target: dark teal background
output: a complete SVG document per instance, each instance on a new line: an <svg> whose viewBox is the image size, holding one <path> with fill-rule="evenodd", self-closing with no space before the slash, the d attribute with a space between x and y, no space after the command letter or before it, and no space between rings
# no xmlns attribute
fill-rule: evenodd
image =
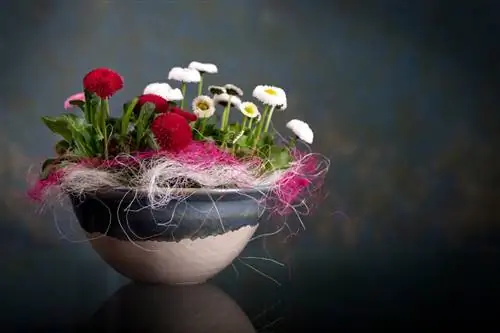
<svg viewBox="0 0 500 333"><path fill-rule="evenodd" d="M1 171L0 268L1 322L18 327L68 327L86 321L126 280L107 267L85 241L77 244L60 239L51 213L38 215L24 197L28 168L51 155L56 138L40 123L40 116L62 113L64 98L81 90L81 77L94 67L109 66L125 76L125 88L111 101L116 108L150 82L164 80L172 66L186 65L193 60L217 63L221 74L209 77L207 84L234 83L245 89L247 97L256 84L273 84L284 88L288 95L288 109L274 117L275 126L282 132L286 121L294 117L306 120L316 132L313 149L331 158L331 168L325 188L329 193L314 216L304 218L307 229L285 244L286 232L265 241L272 258L290 263L290 269L253 259L244 260L281 282L281 288L236 261L239 278L230 267L213 281L234 298L252 319L266 307L274 309L253 323L258 328L278 318L283 318L267 330L290 332L301 324L334 328L386 321L393 323L404 320L421 323L450 319L450 323L485 322L500 311L497 300L500 260L498 131L500 10L495 1L307 1L291 0L79 1L22 0L1 2L0 49L2 68L0 79L0 135ZM82 239L71 213L57 215L58 224L72 240ZM254 241L243 256L266 256L263 241ZM275 229L278 220L265 222L261 231ZM294 229L300 225L293 218L289 222Z"/></svg>

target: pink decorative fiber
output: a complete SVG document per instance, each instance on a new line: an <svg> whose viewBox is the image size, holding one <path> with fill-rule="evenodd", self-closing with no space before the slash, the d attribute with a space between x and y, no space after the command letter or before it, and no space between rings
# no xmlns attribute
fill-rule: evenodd
<svg viewBox="0 0 500 333"><path fill-rule="evenodd" d="M201 170L207 169L219 165L237 166L242 164L234 156L218 148L214 143L194 141L187 147L184 150L174 153L166 151L158 151L142 152L131 155L120 155L112 159L103 161L93 158L82 160L77 164L83 167L93 167L101 169L110 169L121 168L125 166L130 166L139 165L143 160L159 157L169 157L187 165L195 165ZM53 172L45 179L38 180L34 186L28 192L28 196L33 200L37 202L43 201L44 193L51 187L59 185L62 179L63 173L61 169L56 172Z"/></svg>
<svg viewBox="0 0 500 333"><path fill-rule="evenodd" d="M99 167L105 169L110 168L121 167L125 165L133 165L147 159L151 159L157 157L167 157L187 165L194 165L201 170L212 168L217 165L234 166L243 164L231 154L220 149L213 143L209 142L193 141L189 146L179 152L157 151L143 152L128 156L124 155L118 156L111 160L106 160L99 164ZM85 162L86 165L93 164L92 160ZM261 162L257 159L253 159L254 163Z"/></svg>
<svg viewBox="0 0 500 333"><path fill-rule="evenodd" d="M63 174L62 170L58 170L49 174L49 175L46 179L38 180L32 188L28 192L28 197L32 200L38 202L43 201L44 196L47 190L54 186L59 185L62 178Z"/></svg>
<svg viewBox="0 0 500 333"><path fill-rule="evenodd" d="M290 168L282 173L272 187L271 192L266 198L266 205L270 210L272 214L287 215L295 212L295 205L301 205L310 200L314 191L321 187L327 168L320 162L320 155L306 154L294 149L293 154L294 162ZM193 167L201 172L219 166L229 166L236 169L251 166L259 167L263 162L256 158L242 162L229 153L219 149L214 143L195 141L183 150L175 153L164 151L141 152L134 155L122 155L110 160L102 161L95 159L85 160L76 165L72 165L71 168L77 167L96 168L103 170L117 170L127 166L140 165L144 160L165 157L179 162L183 165ZM42 201L47 190L51 187L60 185L64 174L69 166L64 169L57 170L49 175L46 179L38 181L28 194L31 199L38 202Z"/></svg>
<svg viewBox="0 0 500 333"><path fill-rule="evenodd" d="M305 204L306 199L311 199L315 191L321 188L323 184L326 169L322 166L318 155L310 154L304 154L295 148L293 155L296 162L295 166L289 170L280 178L275 187L269 201L273 203L272 210L272 214L281 215L281 216L288 215L294 212L294 204Z"/></svg>

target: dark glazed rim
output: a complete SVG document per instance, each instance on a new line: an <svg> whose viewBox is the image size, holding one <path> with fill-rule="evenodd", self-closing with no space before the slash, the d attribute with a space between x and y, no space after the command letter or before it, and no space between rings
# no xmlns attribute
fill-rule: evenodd
<svg viewBox="0 0 500 333"><path fill-rule="evenodd" d="M248 188L222 188L218 189L214 188L175 188L170 191L179 194L184 194L194 201L204 201L208 198L214 199L223 198L227 200L235 200L248 198L248 196L253 197L257 197L270 192L271 186L258 186L260 187ZM88 195L104 198L113 199L123 199L124 197L137 198L145 198L147 196L145 191L135 191L130 188L121 187L119 188L112 188L99 190Z"/></svg>

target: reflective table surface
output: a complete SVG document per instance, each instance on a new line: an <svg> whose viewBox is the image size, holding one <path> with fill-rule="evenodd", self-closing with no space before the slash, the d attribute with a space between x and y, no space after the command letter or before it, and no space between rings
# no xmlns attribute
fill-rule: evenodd
<svg viewBox="0 0 500 333"><path fill-rule="evenodd" d="M498 121L500 68L498 62L499 6L493 2L359 1L238 0L188 1L24 1L2 3L0 26L1 58L4 65L0 81L0 139L2 196L0 226L0 321L7 332L41 331L54 332L281 332L388 327L434 326L438 321L451 327L480 326L499 315L500 259ZM275 127L281 132L287 119L296 118L307 120L315 132L314 150L332 159L322 201L312 215L301 216L306 229L300 229L300 221L293 215L286 220L289 227L279 234L253 240L237 260L207 285L181 289L136 285L116 273L103 262L84 239L71 211L39 212L25 198L27 170L51 155L56 138L41 125L40 116L60 114L65 97L81 90L81 77L93 67L109 66L125 76L125 89L115 96L116 108L150 82L164 80L170 68L194 60L217 63L221 72L207 84L231 82L240 85L248 95L257 83L282 86L288 93L288 110L273 117ZM280 218L262 221L258 234L276 231L286 221Z"/></svg>

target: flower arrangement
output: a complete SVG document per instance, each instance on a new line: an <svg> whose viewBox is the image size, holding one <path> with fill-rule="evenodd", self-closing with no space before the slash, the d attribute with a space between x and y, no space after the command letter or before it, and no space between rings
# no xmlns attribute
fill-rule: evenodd
<svg viewBox="0 0 500 333"><path fill-rule="evenodd" d="M188 67L173 67L168 74L168 80L179 82L181 88L173 88L167 83L156 82L147 85L142 93L124 104L120 114L112 114L109 100L125 85L122 76L109 68L96 68L83 77L83 92L70 96L63 104L68 112L58 116L42 118L43 123L62 139L55 144L55 157L45 160L36 183L29 191L30 198L43 202L53 193L77 195L110 189L125 189L147 195L152 208L159 207L182 196L177 189L196 188L267 188L267 201L273 203L272 210L281 215L292 212L295 205L304 203L321 184L330 163L323 155L298 150L297 142L312 144L314 135L308 124L295 118L286 124L291 136L285 139L270 126L274 115L287 109L287 95L283 89L269 85L258 85L252 92L253 101L244 99L244 92L234 84L211 85L204 91L205 76L219 72L216 65L191 61ZM188 86L197 85L197 92L190 104L187 100ZM230 122L235 116L239 117L238 121Z"/></svg>

